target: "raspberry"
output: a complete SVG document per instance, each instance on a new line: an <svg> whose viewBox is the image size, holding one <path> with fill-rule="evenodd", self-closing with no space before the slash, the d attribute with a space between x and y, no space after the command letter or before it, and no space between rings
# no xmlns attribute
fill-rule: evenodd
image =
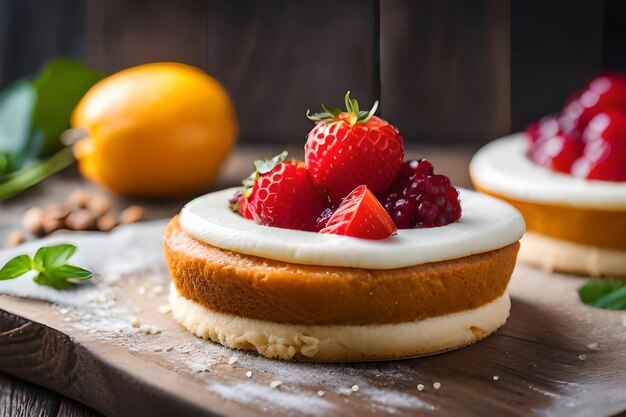
<svg viewBox="0 0 626 417"><path fill-rule="evenodd" d="M398 178L383 200L385 209L399 229L437 227L457 221L461 216L462 212L457 190L452 186L448 177L434 174L434 167L428 160L409 160L402 164Z"/></svg>

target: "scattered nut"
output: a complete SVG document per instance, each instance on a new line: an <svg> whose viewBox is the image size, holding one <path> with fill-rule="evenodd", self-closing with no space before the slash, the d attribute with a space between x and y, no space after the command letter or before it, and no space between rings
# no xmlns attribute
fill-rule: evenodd
<svg viewBox="0 0 626 417"><path fill-rule="evenodd" d="M142 206L134 205L126 208L120 214L120 223L123 224L135 223L140 221L144 219L145 215L145 210Z"/></svg>
<svg viewBox="0 0 626 417"><path fill-rule="evenodd" d="M25 241L25 238L23 234L19 231L15 230L10 233L7 240L6 245L6 246L10 247L14 247L17 246Z"/></svg>
<svg viewBox="0 0 626 417"><path fill-rule="evenodd" d="M90 200L90 196L88 192L83 189L76 189L69 195L69 202L76 207L83 208L87 207L88 201Z"/></svg>
<svg viewBox="0 0 626 417"><path fill-rule="evenodd" d="M109 231L113 229L118 223L117 219L112 214L108 213L102 216L98 219L96 223L98 230L103 231Z"/></svg>
<svg viewBox="0 0 626 417"><path fill-rule="evenodd" d="M22 220L22 225L30 234L35 235L41 235L43 232L43 210L39 207L33 207L24 213Z"/></svg>
<svg viewBox="0 0 626 417"><path fill-rule="evenodd" d="M67 217L71 212L70 208L65 205L59 204L53 204L48 206L44 207L44 216L50 219L56 219L61 220Z"/></svg>
<svg viewBox="0 0 626 417"><path fill-rule="evenodd" d="M87 200L87 204L86 208L90 210L93 214L97 216L101 216L105 214L109 209L111 205L110 200L106 197L102 195L97 195Z"/></svg>
<svg viewBox="0 0 626 417"><path fill-rule="evenodd" d="M86 209L77 209L79 210L72 211L65 220L66 225L69 229L76 230L89 230L95 228L96 221L95 217L92 212Z"/></svg>
<svg viewBox="0 0 626 417"><path fill-rule="evenodd" d="M47 235L52 233L63 228L64 227L64 223L62 219L55 218L51 218L44 215L42 222L42 229L43 233Z"/></svg>

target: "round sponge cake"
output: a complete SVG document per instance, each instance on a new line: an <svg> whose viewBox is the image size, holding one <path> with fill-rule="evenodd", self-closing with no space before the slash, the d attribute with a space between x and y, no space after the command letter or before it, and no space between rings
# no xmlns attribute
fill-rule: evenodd
<svg viewBox="0 0 626 417"><path fill-rule="evenodd" d="M326 361L350 361L392 359L432 354L470 344L485 337L504 324L509 313L510 304L506 288L514 267L519 244L515 242L499 249L451 260L427 263L403 268L381 270L294 264L257 257L219 248L193 238L183 230L176 216L167 227L164 240L165 255L173 278L170 301L174 318L194 334L234 348L253 350L272 358Z"/></svg>

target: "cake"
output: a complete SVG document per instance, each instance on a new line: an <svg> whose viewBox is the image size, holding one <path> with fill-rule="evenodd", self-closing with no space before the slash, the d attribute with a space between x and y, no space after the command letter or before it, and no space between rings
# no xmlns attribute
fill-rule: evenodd
<svg viewBox="0 0 626 417"><path fill-rule="evenodd" d="M520 260L547 270L594 276L626 277L626 128L626 77L619 74L597 77L583 90L569 99L560 115L546 117L530 126L526 131L493 141L481 149L474 157L470 165L470 172L473 183L478 190L504 200L518 208L525 218L528 232L523 238L519 256Z"/></svg>
<svg viewBox="0 0 626 417"><path fill-rule="evenodd" d="M244 181L244 187L213 192L190 201L168 225L164 236L164 250L173 280L170 291L170 303L174 319L195 335L232 348L250 350L270 358L317 361L354 361L395 359L433 354L464 346L483 339L505 323L511 304L506 289L514 267L525 221L517 210L504 202L482 194L456 188L426 160L403 162L403 145L398 130L370 112L363 112L346 98L347 112L331 110L312 116L317 122L305 146L305 162L289 160L286 154L255 163L255 172Z"/></svg>

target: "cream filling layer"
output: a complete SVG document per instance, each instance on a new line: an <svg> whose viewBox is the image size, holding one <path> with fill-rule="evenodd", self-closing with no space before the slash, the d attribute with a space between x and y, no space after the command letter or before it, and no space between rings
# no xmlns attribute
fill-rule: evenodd
<svg viewBox="0 0 626 417"><path fill-rule="evenodd" d="M228 200L237 189L233 188L201 196L188 203L182 210L180 216L181 227L194 238L220 248L246 254L289 263L373 269L392 269L412 266L425 263L455 259L502 248L519 240L525 231L525 224L522 216L515 208L497 199L471 191L460 189L460 195L463 212L460 221L442 227L423 229L400 230L397 235L383 240L371 240L262 226L231 212L228 207Z"/></svg>
<svg viewBox="0 0 626 417"><path fill-rule="evenodd" d="M551 170L534 164L527 156L527 142L524 133L518 133L491 142L479 150L473 158L470 164L470 174L474 183L479 186L498 195L521 201L587 208L606 209L626 209L626 182L597 181L578 178Z"/></svg>
<svg viewBox="0 0 626 417"><path fill-rule="evenodd" d="M183 298L172 284L170 291L169 300L174 318L193 334L233 348L256 351L265 357L283 359L300 359L316 361L343 361L392 359L432 354L467 345L484 338L504 324L509 314L510 300L506 292L495 300L475 309L412 322L376 325L304 325L284 324L247 318L213 311L196 302Z"/></svg>
<svg viewBox="0 0 626 417"><path fill-rule="evenodd" d="M537 266L549 271L556 271L586 274L594 277L607 276L626 276L626 251L612 250L562 240L531 232L527 232L522 239L518 259L529 264Z"/></svg>

